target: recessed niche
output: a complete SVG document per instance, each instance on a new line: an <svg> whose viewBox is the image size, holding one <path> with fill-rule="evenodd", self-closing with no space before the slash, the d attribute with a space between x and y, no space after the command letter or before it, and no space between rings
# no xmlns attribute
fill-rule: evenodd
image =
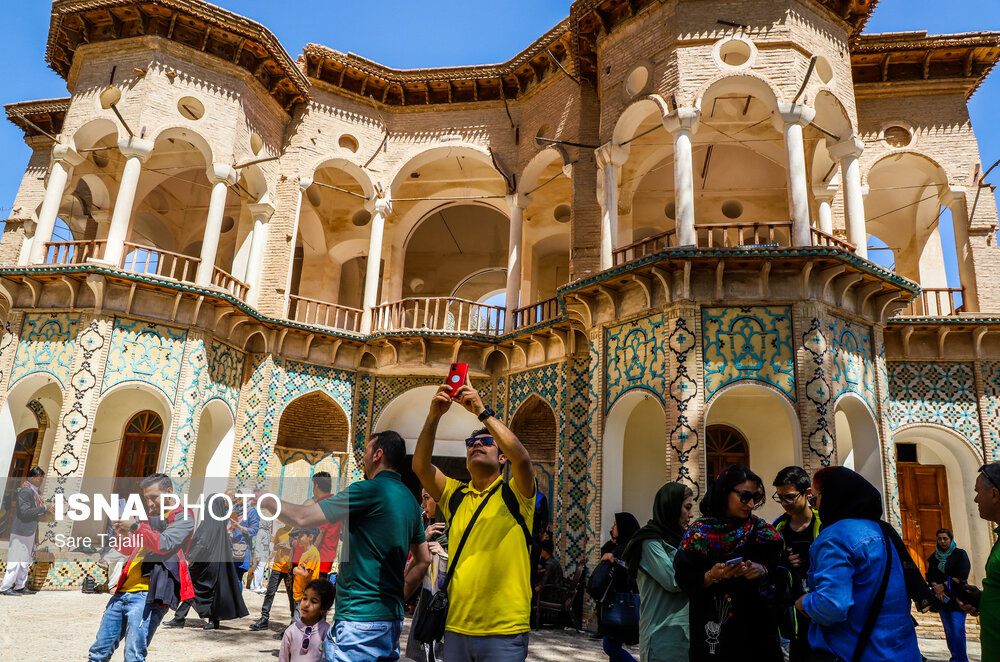
<svg viewBox="0 0 1000 662"><path fill-rule="evenodd" d="M111 106L117 104L120 100L122 96L121 90L114 86L108 86L99 94L99 100L101 108L106 110L111 108Z"/></svg>
<svg viewBox="0 0 1000 662"><path fill-rule="evenodd" d="M368 210L364 209L361 209L355 213L352 218L352 222L354 225L359 227L367 225L370 221L372 216Z"/></svg>
<svg viewBox="0 0 1000 662"><path fill-rule="evenodd" d="M570 221L571 217L571 207L567 204L559 204L554 208L553 215L555 220L560 223L566 223Z"/></svg>
<svg viewBox="0 0 1000 662"><path fill-rule="evenodd" d="M665 205L664 212L665 216L673 220L676 218L676 207L675 202L671 201Z"/></svg>
<svg viewBox="0 0 1000 662"><path fill-rule="evenodd" d="M545 124L540 126L535 135L536 144L543 146L547 146L551 144L551 143L538 139L548 137L548 133L550 132L550 125Z"/></svg>
<svg viewBox="0 0 1000 662"><path fill-rule="evenodd" d="M886 144L895 148L903 148L909 146L912 141L912 134L910 130L905 127L898 125L894 125L885 129L883 133L883 138Z"/></svg>
<svg viewBox="0 0 1000 662"><path fill-rule="evenodd" d="M743 214L744 208L742 203L736 200L728 200L723 203L721 209L724 216L731 219L739 218Z"/></svg>
<svg viewBox="0 0 1000 662"><path fill-rule="evenodd" d="M204 116L205 110L204 105L197 99L193 97L183 97L178 102L177 108L180 114L186 119L193 120L197 120Z"/></svg>
<svg viewBox="0 0 1000 662"><path fill-rule="evenodd" d="M256 133L251 133L250 138L250 146L251 150L254 155L259 155L263 147L263 142L261 137Z"/></svg>
<svg viewBox="0 0 1000 662"><path fill-rule="evenodd" d="M353 135L345 134L339 137L338 144L343 149L355 153L358 151L359 147L358 141Z"/></svg>
<svg viewBox="0 0 1000 662"><path fill-rule="evenodd" d="M232 230L235 225L235 219L231 216L225 216L223 219L221 230L222 233L226 233Z"/></svg>
<svg viewBox="0 0 1000 662"><path fill-rule="evenodd" d="M816 61L815 72L818 77L823 84L829 84L833 78L833 69L829 62L825 57L819 56Z"/></svg>
<svg viewBox="0 0 1000 662"><path fill-rule="evenodd" d="M716 54L718 59L724 66L736 68L741 67L749 63L754 54L754 49L751 43L745 40L735 38L719 42L716 47Z"/></svg>
<svg viewBox="0 0 1000 662"><path fill-rule="evenodd" d="M630 97L636 96L644 92L650 80L650 71L648 67L644 65L639 65L632 70L625 79L625 88L626 94Z"/></svg>

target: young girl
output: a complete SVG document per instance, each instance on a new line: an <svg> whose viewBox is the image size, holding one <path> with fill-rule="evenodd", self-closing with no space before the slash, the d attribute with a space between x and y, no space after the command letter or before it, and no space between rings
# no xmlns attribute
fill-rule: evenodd
<svg viewBox="0 0 1000 662"><path fill-rule="evenodd" d="M327 613L334 601L333 585L328 580L316 579L309 582L305 587L303 597L300 602L300 619L287 628L284 632L277 662L320 662L323 657L322 645L331 626L325 621Z"/></svg>

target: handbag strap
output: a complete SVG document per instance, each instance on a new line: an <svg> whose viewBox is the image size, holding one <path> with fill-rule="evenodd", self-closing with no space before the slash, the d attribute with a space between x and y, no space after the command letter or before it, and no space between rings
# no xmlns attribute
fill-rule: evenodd
<svg viewBox="0 0 1000 662"><path fill-rule="evenodd" d="M886 561L881 583L869 611L855 648L852 658L852 662L860 662L863 653L873 631L880 611L884 602L891 571L893 552L888 538L883 531L883 538L886 554Z"/></svg>
<svg viewBox="0 0 1000 662"><path fill-rule="evenodd" d="M498 490L503 482L501 481L490 490L475 511L465 529L461 538L457 549L454 555L449 561L449 567L440 591L446 591L452 575L458 563L459 558L471 531L473 526L489 500ZM455 513L451 511L451 519L453 520Z"/></svg>

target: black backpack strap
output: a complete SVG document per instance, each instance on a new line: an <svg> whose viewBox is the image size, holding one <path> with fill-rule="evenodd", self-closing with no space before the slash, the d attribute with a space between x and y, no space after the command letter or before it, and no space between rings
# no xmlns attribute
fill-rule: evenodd
<svg viewBox="0 0 1000 662"><path fill-rule="evenodd" d="M448 504L450 517L449 518L449 527L450 525L450 521L454 516L455 513L466 495L467 483L461 483L449 499Z"/></svg>
<svg viewBox="0 0 1000 662"><path fill-rule="evenodd" d="M442 591L446 591L454 570L457 566L458 560L468 538L473 526L486 505L495 492L499 489L500 485L495 485L487 494L473 514L463 533L455 553L449 560L447 573L441 589ZM454 499L454 494L449 500L449 508ZM460 503L462 499L458 499L456 503ZM452 518L454 517L454 512L451 512ZM464 497L464 491L462 496Z"/></svg>
<svg viewBox="0 0 1000 662"><path fill-rule="evenodd" d="M527 547L530 550L532 546L532 538L523 516L520 511L520 504L515 494L507 481L501 481L501 495L504 503L521 529L525 537Z"/></svg>
<svg viewBox="0 0 1000 662"><path fill-rule="evenodd" d="M869 641L884 601L891 572L893 551L888 536L882 531L886 554L886 561L881 583L869 611L855 648L852 658L852 662L859 662Z"/></svg>

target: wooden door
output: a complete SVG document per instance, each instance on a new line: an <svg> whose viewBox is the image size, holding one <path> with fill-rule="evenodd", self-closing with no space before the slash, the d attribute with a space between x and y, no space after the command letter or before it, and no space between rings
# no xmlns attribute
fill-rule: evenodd
<svg viewBox="0 0 1000 662"><path fill-rule="evenodd" d="M748 446L745 438L737 429L724 425L711 425L706 430L706 441L707 467L709 479L715 478L728 466L732 464L738 464L749 467L750 459Z"/></svg>
<svg viewBox="0 0 1000 662"><path fill-rule="evenodd" d="M123 434L116 471L116 493L123 495L134 492L138 493L138 486L141 479L153 473L156 467L163 433L163 424L160 418L155 412L146 410L138 413L129 420Z"/></svg>
<svg viewBox="0 0 1000 662"><path fill-rule="evenodd" d="M903 539L914 560L920 568L923 574L926 570L926 560L936 549L936 532L942 528L951 529L951 524L945 467L941 465L925 465L913 463L898 463L897 473L903 531Z"/></svg>
<svg viewBox="0 0 1000 662"><path fill-rule="evenodd" d="M37 445L39 430L35 428L24 431L17 436L11 461L8 472L7 488L0 509L0 534L5 537L12 521L12 514L15 506L14 501L16 493L22 484L32 466Z"/></svg>

